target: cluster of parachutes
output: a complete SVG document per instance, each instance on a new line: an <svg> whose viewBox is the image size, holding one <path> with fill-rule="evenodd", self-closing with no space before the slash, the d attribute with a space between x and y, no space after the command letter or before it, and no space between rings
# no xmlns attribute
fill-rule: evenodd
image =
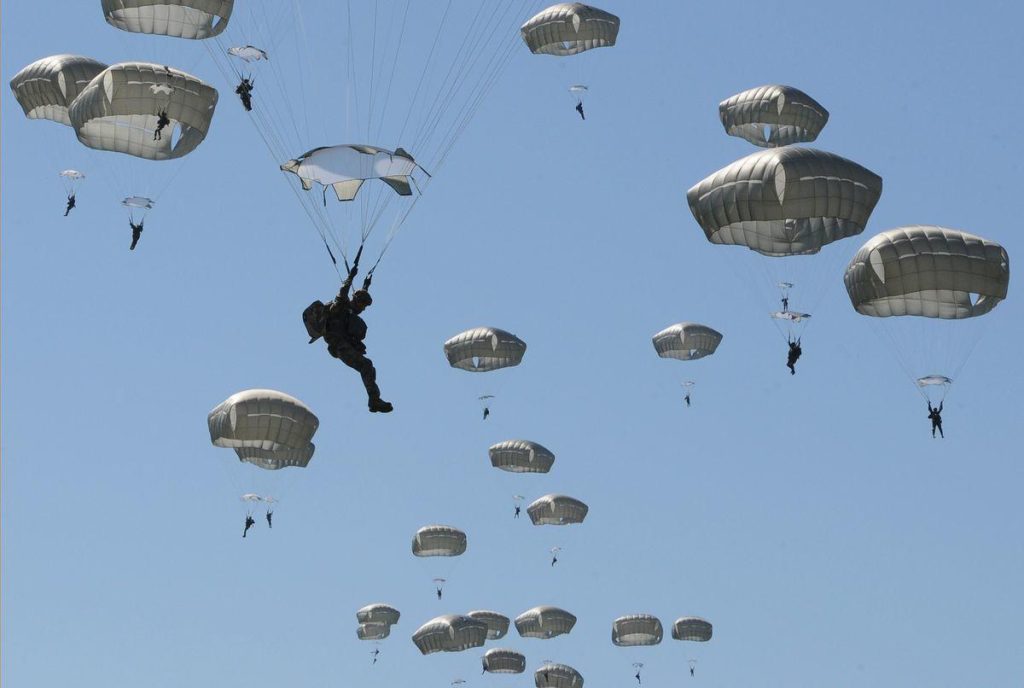
<svg viewBox="0 0 1024 688"><path fill-rule="evenodd" d="M768 150L748 155L691 186L686 197L693 216L711 244L741 246L767 260L758 262L763 267L779 259L813 259L829 245L863 233L882 192L882 178L857 163L834 154L795 145L816 140L828 120L829 112L809 95L790 86L768 85L746 90L719 103L719 116L726 133ZM917 225L886 230L869 240L849 262L844 279L852 305L858 313L875 318L904 317L959 321L987 314L1007 295L1010 260L1000 244L962 231L936 226ZM713 352L722 335L703 327L684 322L656 334L654 342L660 356L691 360ZM788 262L782 275L768 275L770 283L779 288L782 308L769 314L786 325L786 339L797 340L811 313L789 308L790 292L797 283L808 287L807 281L792 280L793 262ZM952 379L941 371L920 369L930 363L907 349L895 353L918 387L947 389ZM932 342L952 338L950 330L908 336L912 340ZM836 273L826 262L823 272L830 280ZM963 365L966 355L961 356L956 369Z"/></svg>

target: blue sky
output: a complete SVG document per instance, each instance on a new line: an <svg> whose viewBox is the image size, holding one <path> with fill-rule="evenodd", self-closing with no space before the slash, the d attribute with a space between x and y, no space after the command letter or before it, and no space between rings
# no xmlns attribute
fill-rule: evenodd
<svg viewBox="0 0 1024 688"><path fill-rule="evenodd" d="M785 346L764 314L770 299L745 280L736 250L707 243L685 204L687 188L753 148L722 133L717 102L745 88L779 81L804 89L832 113L815 146L853 159L884 177L884 192L865 234L842 244L839 268L871 234L903 224L935 223L981 234L1021 256L1013 190L1022 173L1019 4L987 1L953 10L930 3L651 3L603 4L623 20L618 46L586 55L579 69L519 49L376 273L367 344L393 415L369 415L357 375L307 341L298 315L311 300L333 296L338 280L315 233L206 52L156 44L153 53L216 84L222 96L210 135L168 183L136 252L105 161L93 167L67 220L57 172L68 158L88 167L69 131L25 119L7 90L2 101L2 505L3 681L13 686L418 684L443 687L458 676L479 687L524 685L533 678L479 677L479 651L421 657L408 636L432 616L488 607L512 617L537 604L562 605L580 618L571 635L548 641L507 638L534 670L545 658L574 665L592 686L629 685L634 661L643 661L645 686L685 683L687 658L699 658L695 686L1011 686L1021 682L1024 559L1019 428L1022 318L1018 283L988 321L945 406L946 440L931 440L923 402L898 365L888 342L850 308L838 273L826 278L795 377L784 369ZM236 461L209 443L205 413L230 394L253 386L281 389L302 399L320 416L316 454L308 469L289 476L272 532L260 525L243 542ZM3 5L3 76L45 55L72 51L108 62L149 58L103 21L98 2L58 8L10 2ZM529 344L523 365L483 378L447 367L443 340L478 324L510 329ZM610 645L610 625L617 615L704 616L716 626L712 642L698 646L671 641L633 652ZM410 537L428 523L449 523L467 531L470 549L449 571L444 601L433 598L433 569L410 556ZM715 356L690 364L658 359L650 335L681 319L707 323L726 335ZM571 493L592 507L583 526L554 530L512 520L512 494L534 498L549 492ZM490 468L486 447L512 437L538 440L558 456L546 476L510 475ZM375 667L355 634L355 609L380 600L403 612ZM562 91L580 76L591 86L584 123ZM492 418L481 423L476 395L497 394ZM318 121L342 144L340 117L321 111ZM679 381L696 379L693 408L682 407ZM548 566L548 547L563 546L558 567Z"/></svg>

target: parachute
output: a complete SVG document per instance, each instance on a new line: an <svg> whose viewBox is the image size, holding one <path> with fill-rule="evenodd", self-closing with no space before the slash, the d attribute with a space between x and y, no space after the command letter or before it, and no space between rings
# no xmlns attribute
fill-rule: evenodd
<svg viewBox="0 0 1024 688"><path fill-rule="evenodd" d="M445 615L434 618L422 625L412 636L412 640L422 654L426 655L437 652L457 652L484 645L487 635L488 628L486 623L463 615Z"/></svg>
<svg viewBox="0 0 1024 688"><path fill-rule="evenodd" d="M881 194L883 182L879 176L856 163L836 155L808 148L788 147L754 153L709 176L688 190L687 199L692 213L711 243L739 245L769 257L780 257L815 254L830 243L862 232Z"/></svg>
<svg viewBox="0 0 1024 688"><path fill-rule="evenodd" d="M487 626L487 640L494 640L503 638L507 634L510 623L509 618L497 612L485 610L477 610L466 613L466 616L484 622Z"/></svg>
<svg viewBox="0 0 1024 688"><path fill-rule="evenodd" d="M582 688L584 681L583 676L575 669L568 665L552 663L546 663L534 672L535 688Z"/></svg>
<svg viewBox="0 0 1024 688"><path fill-rule="evenodd" d="M376 267L459 139L512 56L517 36L514 29L521 23L518 0L492 0L484 6L474 3L414 3L388 0L354 3L311 1L282 3L277 0L247 0L244 12L236 12L223 32L202 43L232 90L246 79L251 88L251 110L245 113L285 179L337 268L339 254L346 264L363 246ZM311 183L334 187L337 198L346 203L325 205L320 194L307 194ZM305 174L315 163L319 174Z"/></svg>
<svg viewBox="0 0 1024 688"><path fill-rule="evenodd" d="M538 443L526 440L507 440L491 446L488 451L492 466L508 472L519 473L545 473L549 472L555 460L554 454Z"/></svg>
<svg viewBox="0 0 1024 688"><path fill-rule="evenodd" d="M526 344L513 334L497 328L485 327L478 327L456 335L445 342L444 351L450 365L455 368L472 372L487 372L520 364L526 351Z"/></svg>
<svg viewBox="0 0 1024 688"><path fill-rule="evenodd" d="M217 91L194 76L159 65L139 62L113 64L94 78L69 107L68 115L79 139L85 145L95 149L123 153L148 160L167 160L179 158L194 150L204 139L208 131L218 99ZM170 121L160 137L155 136L158 117L163 112Z"/></svg>
<svg viewBox="0 0 1024 688"><path fill-rule="evenodd" d="M672 629L672 637L677 640L684 641L690 641L705 642L710 640L712 636L712 624L704 619L697 617L681 617L674 622Z"/></svg>
<svg viewBox="0 0 1024 688"><path fill-rule="evenodd" d="M412 553L418 557L452 557L462 555L467 550L467 538L464 532L456 528L440 525L421 527L415 535L412 544Z"/></svg>
<svg viewBox="0 0 1024 688"><path fill-rule="evenodd" d="M882 178L859 164L834 154L792 146L759 151L727 166L690 188L686 196L691 212L712 244L741 246L750 250L740 255L739 277L750 282L751 289L773 306L768 312L781 336L788 341L798 340L825 291L824 284L837 272L844 257L835 250L827 250L828 245L862 233L882 192ZM792 285L799 285L801 301L790 306ZM759 272L764 278L759 284L755 277ZM778 297L769 289L780 289Z"/></svg>
<svg viewBox="0 0 1024 688"><path fill-rule="evenodd" d="M305 467L312 457L315 447L311 440L319 425L319 420L307 406L297 399L282 392L264 389L252 389L234 394L216 407L208 415L208 425L212 442L215 446L235 449L239 459L268 470L276 470L289 466Z"/></svg>
<svg viewBox="0 0 1024 688"><path fill-rule="evenodd" d="M68 109L70 105L84 88L98 75L106 69L107 65L87 57L68 54L61 54L40 59L20 70L10 81L11 90L27 118L49 120L71 127Z"/></svg>
<svg viewBox="0 0 1024 688"><path fill-rule="evenodd" d="M710 327L696 323L682 322L670 326L654 335L652 341L659 357L681 360L696 360L713 354L722 340L723 335Z"/></svg>
<svg viewBox="0 0 1024 688"><path fill-rule="evenodd" d="M102 0L102 9L107 23L124 31L188 39L205 39L218 35L226 28L233 9L234 0L131 0Z"/></svg>
<svg viewBox="0 0 1024 688"><path fill-rule="evenodd" d="M605 11L579 3L561 3L550 7L537 14L522 25L520 33L531 53L563 57L576 55L595 48L615 46L620 24L619 17ZM580 107L589 87L579 82L569 87L569 94ZM578 65L580 69L582 77L582 65Z"/></svg>
<svg viewBox="0 0 1024 688"><path fill-rule="evenodd" d="M781 85L766 85L741 92L721 102L719 106L719 117L728 135L740 137L757 146L769 148L814 141L827 123L829 115L827 110L807 94L793 87Z"/></svg>
<svg viewBox="0 0 1024 688"><path fill-rule="evenodd" d="M663 635L663 628L661 622L657 617L647 614L635 614L618 617L612 624L612 642L617 646L623 647L656 645L661 642Z"/></svg>
<svg viewBox="0 0 1024 688"><path fill-rule="evenodd" d="M526 659L524 655L514 650L496 648L487 651L483 656L483 671L491 673L501 673L516 674L525 672Z"/></svg>
<svg viewBox="0 0 1024 688"><path fill-rule="evenodd" d="M537 606L526 611L515 618L514 624L520 636L526 638L550 639L559 635L568 634L576 623L576 616L565 610L554 606Z"/></svg>
<svg viewBox="0 0 1024 688"><path fill-rule="evenodd" d="M390 605L379 603L364 606L356 612L357 621L361 624L374 623L385 624L389 626L398 623L400 616L400 611Z"/></svg>
<svg viewBox="0 0 1024 688"><path fill-rule="evenodd" d="M533 524L537 526L546 525L562 525L579 524L583 522L590 508L581 501L565 495L550 494L537 499L526 508Z"/></svg>
<svg viewBox="0 0 1024 688"><path fill-rule="evenodd" d="M614 46L619 29L620 21L618 17L602 10L579 3L559 3L540 12L523 24L520 30L523 39L532 54L545 54L557 56L571 56L594 48Z"/></svg>
<svg viewBox="0 0 1024 688"><path fill-rule="evenodd" d="M400 148L395 151L364 145L339 145L314 149L281 165L281 170L294 173L299 179L304 190L311 190L314 182L333 189L339 201L352 201L366 180L378 179L386 184L400 196L412 195L410 181L415 170L422 171L410 155Z"/></svg>
<svg viewBox="0 0 1024 688"><path fill-rule="evenodd" d="M1000 244L963 231L930 225L912 225L884 231L866 242L849 263L843 278L851 303L857 312L878 321L878 330L889 342L898 362L921 394L930 401L940 401L946 394L973 351L983 331L976 320L990 312L1007 296L1010 273L1008 253ZM961 322L954 327L950 321Z"/></svg>

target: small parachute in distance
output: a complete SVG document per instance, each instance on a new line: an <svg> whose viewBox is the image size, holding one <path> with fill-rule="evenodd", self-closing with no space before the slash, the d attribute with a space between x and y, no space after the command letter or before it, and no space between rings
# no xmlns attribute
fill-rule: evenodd
<svg viewBox="0 0 1024 688"><path fill-rule="evenodd" d="M577 620L576 616L566 610L553 606L543 605L529 609L515 618L514 624L520 636L524 638L531 638L548 639L561 635L570 633Z"/></svg>
<svg viewBox="0 0 1024 688"><path fill-rule="evenodd" d="M491 446L488 451L489 457L493 467L513 473L545 473L549 472L555 460L555 455L545 447L533 441L516 439L500 442Z"/></svg>
<svg viewBox="0 0 1024 688"><path fill-rule="evenodd" d="M522 25L520 29L522 37L532 54L545 54L563 57L570 56L595 48L615 46L620 24L619 18L611 13L580 3L560 3L544 9Z"/></svg>
<svg viewBox="0 0 1024 688"><path fill-rule="evenodd" d="M467 537L465 532L453 527L441 525L431 525L419 529L412 540L412 553L418 557L450 557L463 555L467 548Z"/></svg>
<svg viewBox="0 0 1024 688"><path fill-rule="evenodd" d="M466 613L468 617L484 622L487 626L487 640L494 640L503 638L507 633L509 628L510 622L509 618L497 612L486 610L476 610Z"/></svg>
<svg viewBox="0 0 1024 688"><path fill-rule="evenodd" d="M712 624L703 618L697 617L681 617L674 622L672 629L672 637L677 640L684 641L689 641L706 642L710 640L713 634Z"/></svg>
<svg viewBox="0 0 1024 688"><path fill-rule="evenodd" d="M241 495L240 500L250 503L262 503L273 504L277 502L275 498L268 496L264 496L254 493L248 493Z"/></svg>
<svg viewBox="0 0 1024 688"><path fill-rule="evenodd" d="M583 523L589 511L589 507L581 501L566 495L550 494L537 499L526 508L534 526L552 525L561 526Z"/></svg>
<svg viewBox="0 0 1024 688"><path fill-rule="evenodd" d="M244 61L250 63L262 60L269 60L268 54L263 50L251 45L237 46L228 48L227 53Z"/></svg>
<svg viewBox="0 0 1024 688"><path fill-rule="evenodd" d="M444 343L444 351L449 363L452 367L471 372L486 372L519 365L524 357L527 344L512 333L497 328L487 327L477 327L456 335Z"/></svg>
<svg viewBox="0 0 1024 688"><path fill-rule="evenodd" d="M227 27L235 0L102 0L102 10L107 23L121 30L134 33L151 34L187 39L204 39L219 35Z"/></svg>
<svg viewBox="0 0 1024 688"><path fill-rule="evenodd" d="M83 173L73 169L67 169L60 172L58 176L71 180L79 180L84 179L86 175Z"/></svg>
<svg viewBox="0 0 1024 688"><path fill-rule="evenodd" d="M140 196L130 196L123 199L121 203L124 206L129 208L148 209L152 209L155 203L152 199Z"/></svg>
<svg viewBox="0 0 1024 688"><path fill-rule="evenodd" d="M275 390L251 389L234 394L216 407L208 415L208 426L212 442L215 446L233 448L241 461L250 463L264 469L277 469L291 465L304 467L312 457L315 447L311 441L319 425L319 420L305 404L290 395Z"/></svg>
<svg viewBox="0 0 1024 688"><path fill-rule="evenodd" d="M357 628L357 638L360 640L381 640L387 638L390 634L390 625L385 623L377 622L367 622L365 623L360 623Z"/></svg>
<svg viewBox="0 0 1024 688"><path fill-rule="evenodd" d="M375 603L360 608L356 613L357 621L362 624L367 623L382 623L390 626L398 623L401 615L397 609L389 605L381 603Z"/></svg>
<svg viewBox="0 0 1024 688"><path fill-rule="evenodd" d="M707 326L690 322L682 322L670 326L655 334L651 341L660 357L681 360L695 360L714 354L724 335Z"/></svg>
<svg viewBox="0 0 1024 688"><path fill-rule="evenodd" d="M553 663L546 663L535 671L534 675L536 688L582 688L584 684L584 678L578 671L569 665Z"/></svg>
<svg viewBox="0 0 1024 688"><path fill-rule="evenodd" d="M660 643L663 637L663 627L661 621L655 616L648 614L630 614L615 619L612 625L612 641L614 645L622 647L645 646L656 645Z"/></svg>
<svg viewBox="0 0 1024 688"><path fill-rule="evenodd" d="M483 664L483 671L491 673L509 673L516 674L525 672L526 659L524 655L514 650L508 649L495 648L487 651L482 658Z"/></svg>
<svg viewBox="0 0 1024 688"><path fill-rule="evenodd" d="M769 148L814 141L828 121L829 115L827 110L807 94L793 87L781 85L767 85L746 90L721 102L719 106L720 120L728 135L742 138L757 146Z"/></svg>
<svg viewBox="0 0 1024 688"><path fill-rule="evenodd" d="M411 182L416 182L412 174L417 170L423 171L410 154L400 148L394 151L373 146L348 144L316 148L282 164L280 170L296 174L304 190L308 191L312 189L314 182L323 186L325 195L327 186L333 189L339 202L353 201L366 180L378 179L388 185L400 196L412 195Z"/></svg>
<svg viewBox="0 0 1024 688"><path fill-rule="evenodd" d="M424 624L413 634L412 639L414 643L423 655L439 652L457 652L484 645L487 635L487 623L462 615L446 615L432 619Z"/></svg>
<svg viewBox="0 0 1024 688"><path fill-rule="evenodd" d="M940 375L929 375L918 378L916 382L919 387L936 386L950 386L954 381L948 377Z"/></svg>
<svg viewBox="0 0 1024 688"><path fill-rule="evenodd" d="M794 311L775 311L769 314L772 319L788 321L795 323L799 323L807 319L811 318L811 314Z"/></svg>

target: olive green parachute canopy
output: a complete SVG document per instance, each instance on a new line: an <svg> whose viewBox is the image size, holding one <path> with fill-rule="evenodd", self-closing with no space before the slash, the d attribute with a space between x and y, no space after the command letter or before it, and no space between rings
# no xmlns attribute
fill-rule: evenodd
<svg viewBox="0 0 1024 688"><path fill-rule="evenodd" d="M32 63L21 70L10 81L11 91L29 119L46 119L70 126L71 121L68 115L68 107L85 87L98 75L106 69L107 65L87 57L77 55L63 54L43 58Z"/></svg>
<svg viewBox="0 0 1024 688"><path fill-rule="evenodd" d="M96 149L123 153L150 160L165 160L179 158L194 150L205 139L219 98L217 90L192 75L160 65L138 62L113 64L94 78L69 107L69 117L79 139L85 145ZM160 113L165 113L170 122L162 131L159 139L154 138Z"/></svg>
<svg viewBox="0 0 1024 688"><path fill-rule="evenodd" d="M473 372L486 372L520 364L526 351L526 344L513 334L497 328L479 327L458 334L446 341L444 345L445 354L452 367Z"/></svg>
<svg viewBox="0 0 1024 688"><path fill-rule="evenodd" d="M815 140L828 121L829 114L827 110L807 94L793 87L781 85L767 85L746 90L721 102L719 106L720 119L727 133L744 139L757 146L771 148Z"/></svg>
<svg viewBox="0 0 1024 688"><path fill-rule="evenodd" d="M360 640L381 640L387 638L390 634L390 625L385 623L367 622L369 623L361 623L357 628L357 638Z"/></svg>
<svg viewBox="0 0 1024 688"><path fill-rule="evenodd" d="M612 624L612 642L617 646L646 646L659 644L663 637L663 629L661 621L655 616L647 614L635 614L618 617Z"/></svg>
<svg viewBox="0 0 1024 688"><path fill-rule="evenodd" d="M579 500L565 495L555 494L550 494L537 499L527 507L527 511L534 525L566 525L582 523L587 515L589 508L586 504Z"/></svg>
<svg viewBox="0 0 1024 688"><path fill-rule="evenodd" d="M555 460L554 454L538 443L526 440L508 440L492 445L489 449L489 456L493 467L513 473L548 473Z"/></svg>
<svg viewBox="0 0 1024 688"><path fill-rule="evenodd" d="M758 152L741 159L707 177L688 191L687 198L691 212L711 243L740 245L768 256L785 256L817 253L825 245L862 232L882 192L882 179L871 171L845 158L809 148L787 147Z"/></svg>
<svg viewBox="0 0 1024 688"><path fill-rule="evenodd" d="M304 190L308 191L313 188L314 182L333 189L338 201L353 201L366 180L378 179L387 184L400 196L408 196L412 194L410 181L414 172L420 168L409 154L401 148L393 151L373 146L349 144L316 148L282 164L280 170L296 174Z"/></svg>
<svg viewBox="0 0 1024 688"><path fill-rule="evenodd" d="M226 27L232 12L234 0L102 0L102 8L106 22L119 29L134 33L153 34L177 38L194 39L204 39L219 35Z"/></svg>
<svg viewBox="0 0 1024 688"><path fill-rule="evenodd" d="M583 676L571 666L549 662L543 665L535 671L534 676L536 688L582 688L584 681Z"/></svg>
<svg viewBox="0 0 1024 688"><path fill-rule="evenodd" d="M398 623L400 616L400 611L389 605L381 603L376 603L365 606L356 612L357 620L360 624L375 623L380 624L393 625Z"/></svg>
<svg viewBox="0 0 1024 688"><path fill-rule="evenodd" d="M431 525L419 529L412 540L412 553L419 557L429 557L440 556L444 557L459 556L467 550L467 537L465 532L453 527L441 525Z"/></svg>
<svg viewBox="0 0 1024 688"><path fill-rule="evenodd" d="M712 626L710 622L698 617L681 617L674 622L672 629L672 637L677 640L686 641L696 641L705 642L710 640L712 636Z"/></svg>
<svg viewBox="0 0 1024 688"><path fill-rule="evenodd" d="M990 312L1007 294L1010 274L1008 253L1000 244L962 231L935 226L914 225L888 230L873 237L858 251L847 268L844 279L852 305L861 314L877 317L903 316L908 315L951 320L975 317Z"/></svg>
<svg viewBox="0 0 1024 688"><path fill-rule="evenodd" d="M468 617L484 622L487 626L487 640L493 640L500 639L506 635L510 624L509 618L497 612L486 610L477 610L466 613Z"/></svg>
<svg viewBox="0 0 1024 688"><path fill-rule="evenodd" d="M445 615L434 618L423 625L413 634L412 639L417 648L425 655L437 652L456 652L484 645L487 635L487 623L462 615Z"/></svg>
<svg viewBox="0 0 1024 688"><path fill-rule="evenodd" d="M512 673L516 674L525 672L526 659L524 655L514 650L508 649L496 648L487 651L483 657L483 668L485 672L496 673Z"/></svg>
<svg viewBox="0 0 1024 688"><path fill-rule="evenodd" d="M532 53L560 56L571 56L597 47L609 47L615 45L620 23L619 17L602 10L580 3L559 3L542 11L523 24L520 30L523 38Z"/></svg>
<svg viewBox="0 0 1024 688"><path fill-rule="evenodd" d="M670 326L654 335L652 341L659 357L681 360L696 360L713 354L723 338L722 334L707 326L690 322L682 322Z"/></svg>
<svg viewBox="0 0 1024 688"><path fill-rule="evenodd" d="M208 416L208 426L212 442L215 446L235 449L240 460L249 462L262 468L275 469L290 465L305 466L312 456L315 448L311 441L319 425L318 419L308 407L296 398L279 391L264 389L251 389L234 394L212 410Z"/></svg>
<svg viewBox="0 0 1024 688"><path fill-rule="evenodd" d="M520 636L526 638L532 638L549 639L570 632L576 623L576 616L565 610L557 607L544 605L532 608L519 615L514 621L515 626Z"/></svg>

